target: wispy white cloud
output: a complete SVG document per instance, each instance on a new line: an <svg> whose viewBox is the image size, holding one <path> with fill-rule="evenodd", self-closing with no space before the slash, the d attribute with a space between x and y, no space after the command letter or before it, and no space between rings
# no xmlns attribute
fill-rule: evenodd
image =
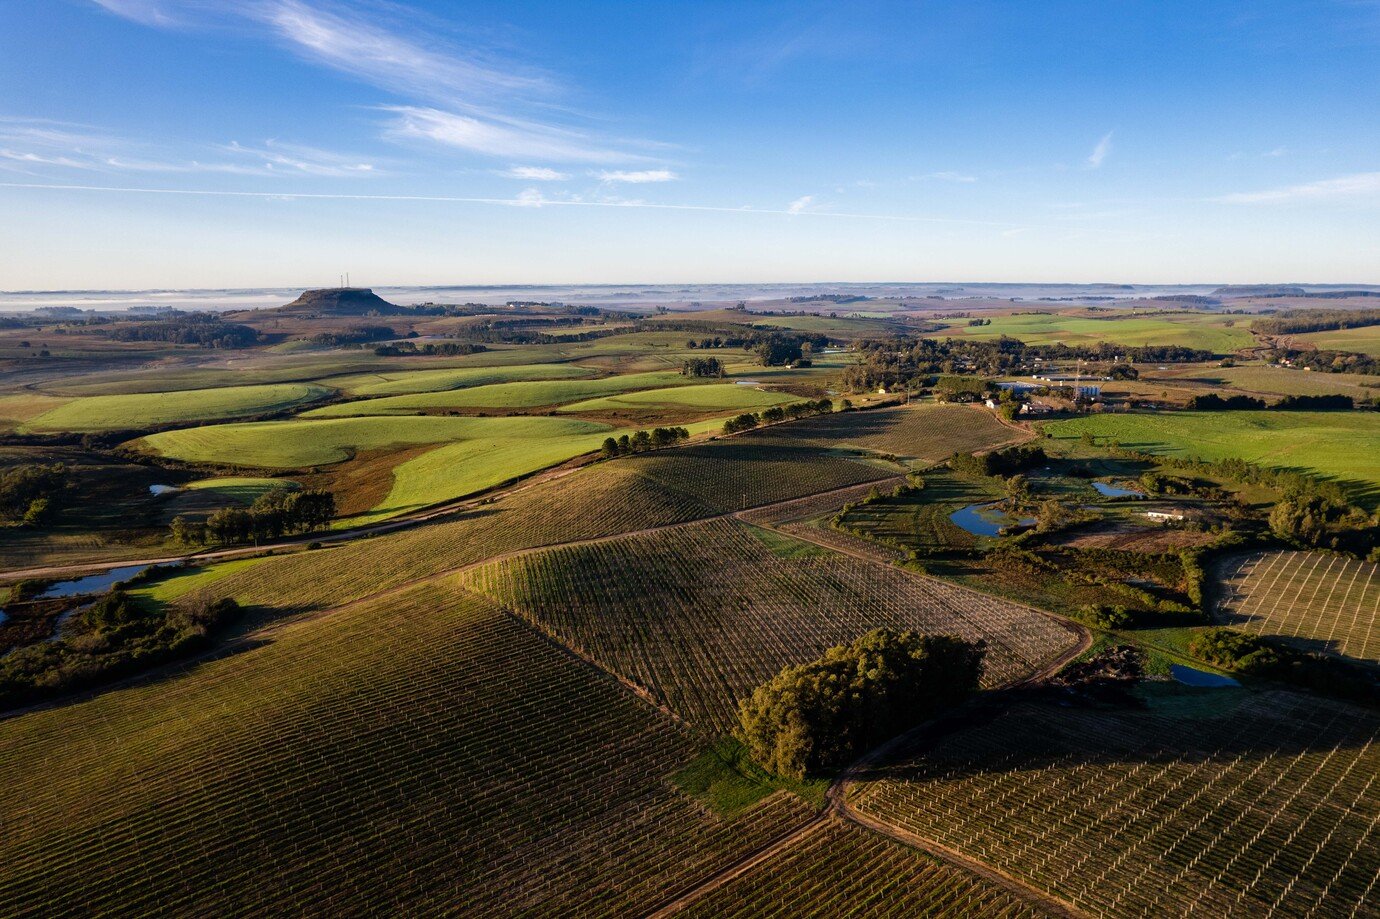
<svg viewBox="0 0 1380 919"><path fill-rule="evenodd" d="M514 55L487 53L478 42L462 45L441 40L419 24L423 14L394 3L366 3L355 0L238 0L232 4L213 0L94 0L107 10L143 24L166 28L200 25L232 26L268 38L300 57L401 98L404 102L377 107L394 115L383 125L386 139L422 140L486 156L584 163L635 163L649 160L624 148L647 149L647 144L605 138L570 125L577 120L554 105L564 89L555 78Z"/></svg>
<svg viewBox="0 0 1380 919"><path fill-rule="evenodd" d="M642 158L604 147L582 133L533 122L511 120L506 123L427 107L405 106L384 107L394 115L384 134L394 140L424 140L444 146L496 157L563 162L616 162Z"/></svg>
<svg viewBox="0 0 1380 919"><path fill-rule="evenodd" d="M1286 147L1280 146L1263 153L1262 156L1270 158L1277 158L1286 156L1290 152Z"/></svg>
<svg viewBox="0 0 1380 919"><path fill-rule="evenodd" d="M137 142L82 125L42 120L0 117L0 168L47 167L105 172L219 174L266 176L356 176L372 174L376 166L359 158L314 148L268 140L258 147L248 147L235 143L184 150L174 150Z"/></svg>
<svg viewBox="0 0 1380 919"><path fill-rule="evenodd" d="M955 171L937 171L915 177L920 180L930 180L951 182L958 183L973 183L977 181L976 177L972 175Z"/></svg>
<svg viewBox="0 0 1380 919"><path fill-rule="evenodd" d="M262 199L287 201L304 200L395 201L451 203L482 205L542 207L633 208L657 210L761 215L798 216L811 218L975 226L1002 229L1015 228L1015 223L955 218L910 213L894 214L848 212L809 209L814 196L804 196L783 209L770 209L735 206L660 203L621 199L587 199L576 196L548 197L537 188L529 188L512 198L324 192L243 191L208 189L129 187L48 183L0 182L0 188L143 195Z"/></svg>
<svg viewBox="0 0 1380 919"><path fill-rule="evenodd" d="M1100 168L1112 149L1113 132L1109 131L1098 142L1086 160L1087 168L1094 169Z"/></svg>
<svg viewBox="0 0 1380 919"><path fill-rule="evenodd" d="M1380 196L1380 171L1355 174L1324 180L1257 191L1228 194L1212 199L1220 203L1248 205L1264 205L1321 202L1341 202L1372 199Z"/></svg>
<svg viewBox="0 0 1380 919"><path fill-rule="evenodd" d="M677 174L669 170L661 169L651 170L632 171L620 170L605 170L594 173L594 177L598 178L601 182L639 184L667 182L678 179Z"/></svg>
<svg viewBox="0 0 1380 919"><path fill-rule="evenodd" d="M546 167L522 166L516 165L497 173L502 177L531 181L564 181L572 177L567 173L562 172Z"/></svg>

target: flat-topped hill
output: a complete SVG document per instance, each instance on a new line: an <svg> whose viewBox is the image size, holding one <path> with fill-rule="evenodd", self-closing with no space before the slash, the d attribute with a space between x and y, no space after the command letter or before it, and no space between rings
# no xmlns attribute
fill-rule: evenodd
<svg viewBox="0 0 1380 919"><path fill-rule="evenodd" d="M296 313L316 313L324 315L359 316L374 314L395 314L403 312L404 308L385 301L368 288L330 288L304 291L297 299L280 309Z"/></svg>

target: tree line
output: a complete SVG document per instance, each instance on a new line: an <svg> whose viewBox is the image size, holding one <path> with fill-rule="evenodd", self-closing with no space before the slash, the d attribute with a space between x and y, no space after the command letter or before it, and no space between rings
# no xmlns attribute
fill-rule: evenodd
<svg viewBox="0 0 1380 919"><path fill-rule="evenodd" d="M774 406L757 413L743 413L727 420L722 429L724 434L733 434L752 429L762 424L771 424L821 414L827 414L833 412L833 403L829 398L813 401L794 402L785 406Z"/></svg>
<svg viewBox="0 0 1380 919"><path fill-rule="evenodd" d="M1303 334L1312 332L1329 331L1380 325L1380 309L1338 310L1311 310L1292 311L1255 319L1252 325L1253 330L1269 335Z"/></svg>
<svg viewBox="0 0 1380 919"><path fill-rule="evenodd" d="M1355 399L1348 395L1289 395L1270 406L1262 399L1238 394L1225 397L1215 394L1205 394L1192 397L1186 404L1186 409L1204 411L1237 410L1321 411L1334 411L1351 410L1355 408Z"/></svg>
<svg viewBox="0 0 1380 919"><path fill-rule="evenodd" d="M336 514L336 500L331 492L323 490L292 491L276 488L259 496L249 508L221 508L202 520L179 516L171 522L171 536L178 542L189 545L219 544L226 545L274 539L287 535L322 529L328 525Z"/></svg>
<svg viewBox="0 0 1380 919"><path fill-rule="evenodd" d="M259 332L246 325L226 322L217 315L196 313L180 318L133 323L115 328L109 333L113 339L123 342L147 341L197 345L204 348L223 349L235 349L251 347L260 341Z"/></svg>
<svg viewBox="0 0 1380 919"><path fill-rule="evenodd" d="M610 436L604 440L601 449L601 455L606 458L643 452L670 446L690 437L690 432L685 427L657 427L650 431L640 430L631 435L624 434L616 439Z"/></svg>
<svg viewBox="0 0 1380 919"><path fill-rule="evenodd" d="M740 733L754 760L773 773L798 778L842 768L873 747L917 725L939 711L958 702L977 688L985 653L984 642L971 643L949 635L930 636L884 629L871 630L848 644L831 648L818 660L786 668L741 703L739 714Z"/></svg>
<svg viewBox="0 0 1380 919"><path fill-rule="evenodd" d="M23 464L0 471L0 523L8 525L34 526L42 523L52 514L52 497L65 486L70 471L63 463L49 464Z"/></svg>

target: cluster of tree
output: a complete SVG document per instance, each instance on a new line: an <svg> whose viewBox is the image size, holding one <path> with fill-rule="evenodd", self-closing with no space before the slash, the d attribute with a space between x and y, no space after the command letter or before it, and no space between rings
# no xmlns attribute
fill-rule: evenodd
<svg viewBox="0 0 1380 919"><path fill-rule="evenodd" d="M311 342L318 344L336 347L353 344L360 344L389 339L397 337L395 330L387 326L360 326L340 330L323 332L313 335Z"/></svg>
<svg viewBox="0 0 1380 919"><path fill-rule="evenodd" d="M819 414L827 414L833 412L833 404L830 399L824 398L819 400L797 402L784 406L774 406L759 413L744 413L729 419L724 423L723 430L724 434L732 434L756 428L761 424L772 424L787 420L792 420Z"/></svg>
<svg viewBox="0 0 1380 919"><path fill-rule="evenodd" d="M991 318L975 318L969 320L966 324L970 327L977 327L986 326L991 324Z"/></svg>
<svg viewBox="0 0 1380 919"><path fill-rule="evenodd" d="M419 346L411 341L400 341L374 348L374 355L391 357L406 356L458 356L482 352L488 350L485 345L466 341L429 342Z"/></svg>
<svg viewBox="0 0 1380 919"><path fill-rule="evenodd" d="M204 521L178 516L171 522L171 535L176 541L189 545L204 545L210 543L224 545L273 539L289 534L307 532L326 527L336 514L335 496L330 492L322 490L291 491L286 489L274 489L259 496L249 508L223 508L212 513Z"/></svg>
<svg viewBox="0 0 1380 919"><path fill-rule="evenodd" d="M1264 400L1239 394L1223 397L1214 393L1192 396L1186 404L1186 409L1199 411L1234 410L1263 410L1266 406Z"/></svg>
<svg viewBox="0 0 1380 919"><path fill-rule="evenodd" d="M790 334L773 332L762 336L754 336L744 345L755 354L764 366L796 365L801 367L810 366L814 349L828 345L827 336L817 335Z"/></svg>
<svg viewBox="0 0 1380 919"><path fill-rule="evenodd" d="M604 440L601 449L601 455L606 458L643 452L669 446L689 438L690 433L685 427L657 427L650 431L640 430L630 436L625 434L616 439L610 436Z"/></svg>
<svg viewBox="0 0 1380 919"><path fill-rule="evenodd" d="M1286 348L1267 351L1266 355L1269 359L1280 362L1287 361L1294 366L1316 372L1341 373L1355 373L1369 375L1380 375L1380 357L1344 351L1322 350L1314 350L1304 351Z"/></svg>
<svg viewBox="0 0 1380 919"><path fill-rule="evenodd" d="M1037 445L1020 445L979 454L956 452L948 460L951 469L960 474L974 476L993 476L1012 477L1023 471L1048 462L1044 449Z"/></svg>
<svg viewBox="0 0 1380 919"><path fill-rule="evenodd" d="M742 347L744 341L743 337L729 337L715 336L687 340L687 346L692 349L709 349Z"/></svg>
<svg viewBox="0 0 1380 919"><path fill-rule="evenodd" d="M1275 535L1288 541L1314 547L1329 548L1380 561L1380 551L1376 548L1380 539L1380 522L1359 508L1318 495L1290 494L1275 504L1269 516L1270 529Z"/></svg>
<svg viewBox="0 0 1380 919"><path fill-rule="evenodd" d="M194 313L180 318L136 323L117 327L110 334L116 341L129 342L142 341L197 345L204 348L231 349L251 347L259 342L259 333L249 326L226 322L219 316L212 314Z"/></svg>
<svg viewBox="0 0 1380 919"><path fill-rule="evenodd" d="M65 486L68 475L68 468L61 463L51 464L23 464L0 471L0 524L34 526L42 523L51 515L53 495Z"/></svg>
<svg viewBox="0 0 1380 919"><path fill-rule="evenodd" d="M899 337L859 340L856 345L857 362L844 369L843 382L851 391L860 392L906 384L919 387L933 375L960 373L992 376L1033 370L1037 359L1043 362L1081 360L1094 363L1119 364L1125 362L1174 363L1210 360L1213 354L1209 351L1173 346L1125 347L1108 343L1075 346L1060 344L1031 346L1006 335L987 341Z"/></svg>
<svg viewBox="0 0 1380 919"><path fill-rule="evenodd" d="M1327 411L1350 410L1355 408L1355 398L1345 395L1287 395L1271 406L1267 406L1264 400L1239 394L1224 397L1214 394L1193 396L1186 404L1187 409L1204 411L1219 410L1262 410L1268 408L1283 411Z"/></svg>
<svg viewBox="0 0 1380 919"><path fill-rule="evenodd" d="M903 732L961 700L977 688L985 652L984 642L970 643L948 635L929 636L878 628L847 644L831 648L817 661L787 668L742 703L739 714L741 736L755 760L773 773L798 778L844 767L867 750Z"/></svg>
<svg viewBox="0 0 1380 919"><path fill-rule="evenodd" d="M154 607L143 604L118 586L74 618L61 640L29 644L0 657L0 709L28 704L66 692L98 685L136 673L207 646L215 633L240 614L240 606L231 598Z"/></svg>
<svg viewBox="0 0 1380 919"><path fill-rule="evenodd" d="M1253 330L1268 335L1283 335L1338 330L1380 325L1380 309L1348 310L1311 310L1286 311L1273 316L1257 318L1252 325Z"/></svg>
<svg viewBox="0 0 1380 919"><path fill-rule="evenodd" d="M1341 659L1316 653L1303 652L1276 641L1226 628L1215 628L1202 631L1190 641L1189 650L1191 654L1214 665L1233 672L1299 685L1322 693L1360 701L1380 702L1380 686L1373 672Z"/></svg>
<svg viewBox="0 0 1380 919"><path fill-rule="evenodd" d="M980 377L949 375L943 375L934 380L933 387L936 395L941 401L952 402L979 402L989 393L996 389L995 384Z"/></svg>
<svg viewBox="0 0 1380 919"><path fill-rule="evenodd" d="M1355 408L1355 401L1352 396L1344 395L1290 395L1283 398L1271 407L1276 410L1289 411L1338 411L1351 410Z"/></svg>
<svg viewBox="0 0 1380 919"><path fill-rule="evenodd" d="M691 377L720 378L725 375L725 368L723 363L716 357L702 358L697 357L688 359L682 362L681 371L682 375Z"/></svg>

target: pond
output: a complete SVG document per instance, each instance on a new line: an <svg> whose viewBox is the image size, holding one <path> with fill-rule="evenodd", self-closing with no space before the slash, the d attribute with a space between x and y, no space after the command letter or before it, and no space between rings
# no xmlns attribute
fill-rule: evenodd
<svg viewBox="0 0 1380 919"><path fill-rule="evenodd" d="M995 504L972 504L955 511L949 515L949 520L966 531L978 536L999 537L1003 528L1018 524L1024 526L1034 525L1036 518L1024 518L1016 519L997 508Z"/></svg>
<svg viewBox="0 0 1380 919"><path fill-rule="evenodd" d="M113 584L127 579L149 567L148 565L130 565L111 569L107 571L70 580L53 583L42 593L36 599L48 599L106 592Z"/></svg>
<svg viewBox="0 0 1380 919"><path fill-rule="evenodd" d="M1176 664L1172 664L1170 668L1171 674L1174 680L1185 685L1199 687L1220 688L1241 686L1238 681L1230 677L1200 670L1190 667Z"/></svg>
<svg viewBox="0 0 1380 919"><path fill-rule="evenodd" d="M163 484L156 484L148 486L149 491L153 496L158 496L178 491L181 489L176 486Z"/></svg>
<svg viewBox="0 0 1380 919"><path fill-rule="evenodd" d="M1103 482L1095 481L1091 483L1092 487L1105 497L1125 497L1132 496L1141 498L1146 497L1144 493L1138 490L1114 486Z"/></svg>

